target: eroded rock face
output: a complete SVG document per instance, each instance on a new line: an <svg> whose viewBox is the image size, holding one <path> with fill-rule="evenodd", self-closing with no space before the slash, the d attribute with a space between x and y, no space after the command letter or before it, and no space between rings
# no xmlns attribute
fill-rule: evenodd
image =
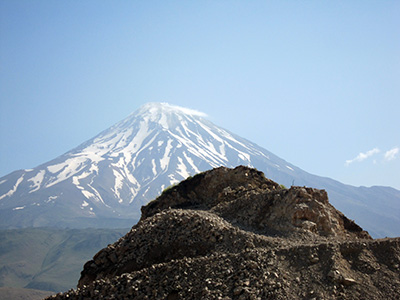
<svg viewBox="0 0 400 300"><path fill-rule="evenodd" d="M120 299L124 298L143 299L315 299L376 299L380 298L397 299L400 295L400 239L372 240L369 235L330 204L326 191L302 187L283 188L256 170L241 166L234 169L219 168L199 174L169 189L142 209L142 218L125 237L96 254L92 260L86 263L76 290L55 296L56 299L104 299Z"/></svg>
<svg viewBox="0 0 400 300"><path fill-rule="evenodd" d="M282 236L294 236L300 233L312 233L325 236L342 236L364 238L371 238L368 234L352 221L346 218L342 213L338 211L329 203L327 194L324 190L302 187L292 187L288 189L282 188L276 183L266 178L262 172L245 167L240 166L232 170L228 168L222 167L196 175L195 177L185 181L167 191L162 195L142 208L142 220L159 212L171 208L179 208L208 210L231 222L236 223L247 228L251 231L261 231L265 234L272 233Z"/></svg>

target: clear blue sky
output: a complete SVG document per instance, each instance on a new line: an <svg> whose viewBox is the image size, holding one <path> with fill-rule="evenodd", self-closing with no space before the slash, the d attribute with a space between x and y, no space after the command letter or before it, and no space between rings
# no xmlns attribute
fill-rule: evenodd
<svg viewBox="0 0 400 300"><path fill-rule="evenodd" d="M254 142L306 171L354 185L384 185L400 188L400 1L142 1L104 1L0 0L0 177L18 169L34 167L66 152L122 119L146 102L166 102L199 110L207 114L212 122Z"/></svg>

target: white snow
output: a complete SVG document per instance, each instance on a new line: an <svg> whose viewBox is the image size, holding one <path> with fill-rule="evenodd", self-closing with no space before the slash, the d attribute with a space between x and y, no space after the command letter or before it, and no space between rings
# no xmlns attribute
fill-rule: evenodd
<svg viewBox="0 0 400 300"><path fill-rule="evenodd" d="M131 187L130 186L131 197L129 201L129 203L132 203L133 202L135 198L138 193L139 189L135 190L135 188Z"/></svg>
<svg viewBox="0 0 400 300"><path fill-rule="evenodd" d="M142 195L145 196L150 189L150 187L148 187Z"/></svg>
<svg viewBox="0 0 400 300"><path fill-rule="evenodd" d="M125 152L124 150L125 155L127 153L126 150L129 150L130 153L134 153L141 148L142 145L145 139L149 136L152 131L149 131L148 124L149 123L141 121L140 124L139 130L134 137L129 145L130 146L125 147Z"/></svg>
<svg viewBox="0 0 400 300"><path fill-rule="evenodd" d="M257 150L253 148L251 149L234 138L228 133L219 128L213 129L198 120L194 121L205 131L207 135L201 135L192 131L186 125L184 121L181 125L186 134L182 134L181 130L176 130L181 134L178 135L171 133L179 142L187 147L190 153L202 159L207 161L213 166L227 165L228 159L226 155L227 147L238 153L240 159L250 163L251 159L250 153L255 153L259 154ZM204 140L207 136L211 137L213 142ZM239 150L237 147L233 146L236 145L245 150L243 151ZM193 142L193 136L197 138L197 140ZM217 130L218 134L213 131ZM192 138L188 137L192 134Z"/></svg>
<svg viewBox="0 0 400 300"><path fill-rule="evenodd" d="M64 162L62 163L60 163L55 165L49 166L47 167L48 171L50 171L52 173L57 173L62 169L65 167L66 163Z"/></svg>
<svg viewBox="0 0 400 300"><path fill-rule="evenodd" d="M83 202L81 205L81 207L86 207L90 204L88 202L84 201Z"/></svg>
<svg viewBox="0 0 400 300"><path fill-rule="evenodd" d="M169 115L173 113L180 114L184 113L182 114L193 116L204 117L208 116L205 113L192 109L184 107L168 104L170 103L149 103L142 106L139 112L139 113L144 114L149 117L153 118L157 117L160 113L164 113ZM151 120L154 121L154 119Z"/></svg>
<svg viewBox="0 0 400 300"><path fill-rule="evenodd" d="M118 157L122 152L125 161L119 161L119 168L131 161L132 155L140 149L145 139L149 134L147 124L146 122L141 122L138 132L136 134L133 132L133 128L128 128L120 132L116 133L112 131L99 137L94 140L94 143L83 149L79 152L74 154L70 154L72 157L61 163L50 166L47 169L52 173L58 175L45 186L50 187L73 176L78 176L77 178L73 178L73 183L79 188L79 181L84 178L90 175L98 172L98 163L105 159L104 155L108 154L114 157ZM91 166L89 171L80 175L75 175L88 165ZM135 182L134 176L130 176L128 180ZM128 143L128 137L134 135L134 138Z"/></svg>
<svg viewBox="0 0 400 300"><path fill-rule="evenodd" d="M30 193L34 192L40 189L42 181L43 181L45 173L45 170L40 170L36 175L28 180L29 181L31 181L33 185L32 185L29 187L33 189L28 192Z"/></svg>
<svg viewBox="0 0 400 300"><path fill-rule="evenodd" d="M124 168L125 175L129 182L138 187L140 187L140 184L139 183L133 175L131 171L129 170L127 164Z"/></svg>
<svg viewBox="0 0 400 300"><path fill-rule="evenodd" d="M95 201L103 203L106 207L110 208L110 206L105 203L100 194L95 188L93 188L91 184L86 185L91 188L94 193L94 194L90 192L86 191L82 191L83 194L89 199L91 197L93 197Z"/></svg>
<svg viewBox="0 0 400 300"><path fill-rule="evenodd" d="M183 154L186 160L194 170L195 173L199 173L200 171L194 163L192 159L192 158L189 157L186 152L183 152Z"/></svg>
<svg viewBox="0 0 400 300"><path fill-rule="evenodd" d="M197 143L187 138L177 135L172 132L170 132L171 135L185 146L188 148L188 152L189 152L203 160L205 160L213 167L217 167L224 163L219 157L212 156L212 152L208 152L202 147Z"/></svg>
<svg viewBox="0 0 400 300"><path fill-rule="evenodd" d="M161 116L158 122L163 128L168 129L169 129L168 122L168 117L165 113L161 113Z"/></svg>
<svg viewBox="0 0 400 300"><path fill-rule="evenodd" d="M286 168L291 169L289 170L294 171L294 169L289 166L286 166Z"/></svg>
<svg viewBox="0 0 400 300"><path fill-rule="evenodd" d="M160 161L161 169L164 170L165 170L168 165L170 160L170 156L169 155L172 148L172 141L170 138L167 142L167 146L166 146L164 155L162 159Z"/></svg>
<svg viewBox="0 0 400 300"><path fill-rule="evenodd" d="M121 168L123 168L126 162L126 157L120 157L117 162L112 164L114 166L120 169Z"/></svg>
<svg viewBox="0 0 400 300"><path fill-rule="evenodd" d="M187 115L198 116L202 117L206 117L208 115L204 113L193 109L182 107L181 106L171 105L167 103L163 103L161 104L165 106L163 107L168 107L173 110L176 110L182 112Z"/></svg>
<svg viewBox="0 0 400 300"><path fill-rule="evenodd" d="M219 149L220 147L220 152L223 157L227 160L226 153L225 145L225 141L223 141L220 146Z"/></svg>
<svg viewBox="0 0 400 300"><path fill-rule="evenodd" d="M92 173L90 172L84 172L80 175L74 176L72 178L72 182L77 188L82 190L83 189L84 189L80 184L79 180L83 179L87 177Z"/></svg>
<svg viewBox="0 0 400 300"><path fill-rule="evenodd" d="M49 196L47 200L44 200L45 203L48 203L57 199L59 197L57 196Z"/></svg>
<svg viewBox="0 0 400 300"><path fill-rule="evenodd" d="M182 158L180 157L178 157L178 160L179 162L177 166L177 173L184 179L185 179L190 176L190 174L187 169L186 165L184 163Z"/></svg>
<svg viewBox="0 0 400 300"><path fill-rule="evenodd" d="M168 176L170 180L170 185L173 185L180 182L180 181L176 179L174 174L169 174Z"/></svg>
<svg viewBox="0 0 400 300"><path fill-rule="evenodd" d="M134 164L137 156L144 149L150 144L151 144L154 139L157 135L157 134L153 136L150 142L143 146L145 139L154 131L148 131L148 123L141 121L139 130L136 134L132 140L127 146L122 149L115 150L111 155L113 157L120 157L121 153L125 161L120 161L120 166L130 164ZM136 157L132 158L134 154Z"/></svg>
<svg viewBox="0 0 400 300"><path fill-rule="evenodd" d="M250 155L246 153L239 151L238 157L243 160L251 161L250 160Z"/></svg>
<svg viewBox="0 0 400 300"><path fill-rule="evenodd" d="M6 182L8 180L6 179L5 179L1 181L0 180L0 184L2 184Z"/></svg>
<svg viewBox="0 0 400 300"><path fill-rule="evenodd" d="M129 166L134 164L136 158L135 156L132 161L132 154L128 153L130 154L125 154L129 156L130 157L122 156L116 163L110 164L115 167L116 167L113 171L114 175L116 176L123 177L118 180L122 182L123 179L127 180L133 185L138 188L140 185L139 183L133 175L131 169L130 171ZM121 186L122 188L122 183L119 183L115 182L113 192L118 193L114 191L116 191L121 188L116 188L116 186ZM116 170L120 171L119 175L116 175L114 172L118 172ZM138 152L136 155L137 156Z"/></svg>
<svg viewBox="0 0 400 300"><path fill-rule="evenodd" d="M212 136L215 140L220 142L223 143L223 141L219 136L212 132L212 130L207 126L201 122L198 122L198 123L208 134Z"/></svg>
<svg viewBox="0 0 400 300"><path fill-rule="evenodd" d="M53 173L58 173L56 178L52 181L46 185L46 188L50 187L69 178L77 173L82 170L85 166L85 161L87 164L87 158L85 157L74 157L76 158L72 158L68 159L63 163L57 165L51 166L48 167L48 170Z"/></svg>
<svg viewBox="0 0 400 300"><path fill-rule="evenodd" d="M118 142L114 142L115 146L114 146L111 144L109 144L109 148L111 146L113 146L114 150L122 149L127 146L127 142L126 138L132 136L133 134L133 128L128 128L121 133L122 134L117 135L118 139L119 139Z"/></svg>
<svg viewBox="0 0 400 300"><path fill-rule="evenodd" d="M157 173L155 159L152 159L152 171L154 175L157 175Z"/></svg>
<svg viewBox="0 0 400 300"><path fill-rule="evenodd" d="M94 198L96 199L96 196L92 193L88 191L84 190L81 190L82 193L87 199Z"/></svg>
<svg viewBox="0 0 400 300"><path fill-rule="evenodd" d="M117 171L118 170L113 169L113 172L115 180L113 191L117 196L119 200L119 203L122 203L121 195L120 194L120 190L122 189L123 185L124 176Z"/></svg>
<svg viewBox="0 0 400 300"><path fill-rule="evenodd" d="M18 187L23 180L24 178L24 173L17 181L13 188L7 192L8 193L2 195L1 197L0 195L0 200L8 196L9 197L13 195L16 191Z"/></svg>
<svg viewBox="0 0 400 300"><path fill-rule="evenodd" d="M86 209L84 208L89 206L89 202L88 204L84 199L81 205L81 209Z"/></svg>
<svg viewBox="0 0 400 300"><path fill-rule="evenodd" d="M25 206L21 206L23 207L16 207L12 209L14 210L21 210L25 208Z"/></svg>

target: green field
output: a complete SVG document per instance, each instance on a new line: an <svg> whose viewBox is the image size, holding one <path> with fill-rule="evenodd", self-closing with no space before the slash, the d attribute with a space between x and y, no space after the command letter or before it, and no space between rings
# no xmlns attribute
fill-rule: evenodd
<svg viewBox="0 0 400 300"><path fill-rule="evenodd" d="M56 292L65 291L76 286L85 262L91 259L95 253L109 244L115 242L123 235L129 231L129 229L61 229L39 228L28 228L22 229L0 230L0 287L21 288L25 288Z"/></svg>

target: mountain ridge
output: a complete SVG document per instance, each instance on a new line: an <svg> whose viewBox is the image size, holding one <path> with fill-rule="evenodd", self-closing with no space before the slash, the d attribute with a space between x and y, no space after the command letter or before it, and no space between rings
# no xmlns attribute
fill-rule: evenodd
<svg viewBox="0 0 400 300"><path fill-rule="evenodd" d="M357 220L375 236L393 236L400 235L400 214L400 191L382 188L379 197L382 204L372 212L369 208L375 204L369 195L373 189L358 188L342 184L332 179L312 175L289 163L265 149L218 126L205 119L205 115L196 111L163 103L150 103L143 106L124 119L68 152L31 170L14 172L0 179L0 227L56 226L61 227L95 227L102 226L102 220L108 220L105 226L118 227L129 227L140 218L140 207L160 194L164 188L203 171L221 166L234 167L238 165L245 165L258 168L270 178L287 186L294 184L326 189L333 203L352 218ZM378 220L374 228L370 226L371 215Z"/></svg>

